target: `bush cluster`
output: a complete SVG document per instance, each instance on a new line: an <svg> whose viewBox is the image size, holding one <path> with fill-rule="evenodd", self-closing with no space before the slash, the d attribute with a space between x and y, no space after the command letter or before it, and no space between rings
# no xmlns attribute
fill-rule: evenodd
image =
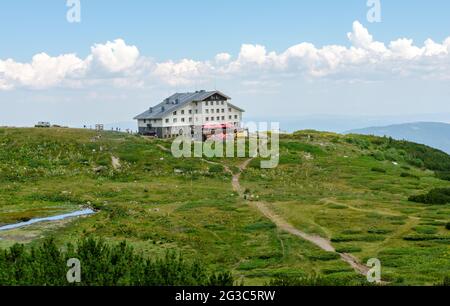
<svg viewBox="0 0 450 306"><path fill-rule="evenodd" d="M363 277L347 276L349 277L330 277L332 276L324 277L298 277L294 276L278 275L268 283L269 286L294 287L304 286L308 287L325 286L371 286Z"/></svg>
<svg viewBox="0 0 450 306"><path fill-rule="evenodd" d="M52 240L47 240L40 246L28 249L24 246L16 244L10 248L0 252L0 286L69 286L66 276L68 271L67 262L69 258L75 258L81 261L81 283L77 284L83 286L177 286L181 285L192 286L228 286L233 285L233 278L229 272L211 272L198 262L189 262L173 253L168 253L162 258L148 259L137 253L125 242L115 245L109 245L100 240L90 239L83 239L75 246L68 244L63 253Z"/></svg>
<svg viewBox="0 0 450 306"><path fill-rule="evenodd" d="M400 176L403 178L409 178L420 179L420 177L416 175L406 172L402 172Z"/></svg>
<svg viewBox="0 0 450 306"><path fill-rule="evenodd" d="M426 194L418 195L416 195L409 197L409 201L419 203L437 205L441 205L450 204L450 188L437 188L432 190Z"/></svg>
<svg viewBox="0 0 450 306"><path fill-rule="evenodd" d="M387 173L386 169L385 169L378 167L373 167L371 170L371 171L381 173Z"/></svg>
<svg viewBox="0 0 450 306"><path fill-rule="evenodd" d="M450 171L436 171L436 177L440 179L450 181Z"/></svg>

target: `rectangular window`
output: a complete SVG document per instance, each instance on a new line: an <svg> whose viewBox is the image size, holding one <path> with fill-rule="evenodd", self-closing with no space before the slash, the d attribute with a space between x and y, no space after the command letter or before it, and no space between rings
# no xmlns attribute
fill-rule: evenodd
<svg viewBox="0 0 450 306"><path fill-rule="evenodd" d="M168 123L169 123L169 119L165 119L165 122Z"/></svg>
<svg viewBox="0 0 450 306"><path fill-rule="evenodd" d="M235 119L238 119L238 115L235 115Z"/></svg>
<svg viewBox="0 0 450 306"><path fill-rule="evenodd" d="M192 114L192 110L189 110L189 114Z"/></svg>
<svg viewBox="0 0 450 306"><path fill-rule="evenodd" d="M185 113L185 111L183 109L181 112L181 115L184 115Z"/></svg>
<svg viewBox="0 0 450 306"><path fill-rule="evenodd" d="M223 112L221 113L225 113L225 109L220 110Z"/></svg>
<svg viewBox="0 0 450 306"><path fill-rule="evenodd" d="M229 108L228 111L231 112L232 112L232 108Z"/></svg>
<svg viewBox="0 0 450 306"><path fill-rule="evenodd" d="M173 123L177 123L177 118L174 118L173 121Z"/></svg>
<svg viewBox="0 0 450 306"><path fill-rule="evenodd" d="M207 109L205 110L206 114L209 114L209 109Z"/></svg>
<svg viewBox="0 0 450 306"><path fill-rule="evenodd" d="M224 105L224 101L223 102L222 100L221 105Z"/></svg>
<svg viewBox="0 0 450 306"><path fill-rule="evenodd" d="M207 102L206 100L205 105L208 106L209 104L208 100Z"/></svg>
<svg viewBox="0 0 450 306"><path fill-rule="evenodd" d="M220 109L217 109L217 113L220 113Z"/></svg>
<svg viewBox="0 0 450 306"><path fill-rule="evenodd" d="M174 113L173 111L173 115L176 116L177 114L176 110Z"/></svg>
<svg viewBox="0 0 450 306"><path fill-rule="evenodd" d="M185 118L183 118L182 117L181 122L185 122Z"/></svg>
<svg viewBox="0 0 450 306"><path fill-rule="evenodd" d="M209 121L209 117L205 117L207 118L204 120Z"/></svg>
<svg viewBox="0 0 450 306"><path fill-rule="evenodd" d="M222 116L222 121L224 121L225 120L225 116Z"/></svg>
<svg viewBox="0 0 450 306"><path fill-rule="evenodd" d="M216 120L219 121L220 121L220 117L216 117Z"/></svg>
<svg viewBox="0 0 450 306"><path fill-rule="evenodd" d="M219 105L219 101L218 102L217 100L216 105Z"/></svg>
<svg viewBox="0 0 450 306"><path fill-rule="evenodd" d="M189 119L189 122L192 122L193 120L193 118L191 116Z"/></svg>
<svg viewBox="0 0 450 306"><path fill-rule="evenodd" d="M233 119L232 118L231 114L229 117L229 120Z"/></svg>
<svg viewBox="0 0 450 306"><path fill-rule="evenodd" d="M211 109L211 113L214 114L214 109Z"/></svg>
<svg viewBox="0 0 450 306"><path fill-rule="evenodd" d="M195 114L198 114L198 110L195 110Z"/></svg>

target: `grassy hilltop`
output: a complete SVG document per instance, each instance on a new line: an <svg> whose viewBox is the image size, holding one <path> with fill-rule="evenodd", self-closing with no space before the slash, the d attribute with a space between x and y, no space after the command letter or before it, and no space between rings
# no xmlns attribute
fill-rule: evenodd
<svg viewBox="0 0 450 306"><path fill-rule="evenodd" d="M162 148L170 148L170 142L117 133L70 129L20 129L0 128L0 226L36 218L71 212L87 206L97 209L97 214L79 219L37 224L28 227L0 233L0 248L7 248L16 243L34 246L51 236L60 247L85 237L98 237L111 244L126 241L145 257L154 258L166 255L167 250L174 250L189 259L199 259L212 269L231 271L237 281L243 280L246 285L263 284L278 276L306 277L319 276L336 282L361 279L356 272L336 253L324 251L313 244L281 230L252 203L263 202L272 213L299 230L329 239L338 253L350 253L362 262L375 257L382 261L383 279L393 284L429 285L439 283L450 274L450 205L440 191L450 187L450 155L424 146L385 138L304 131L282 136L280 143L280 166L271 170L260 169L258 159L253 160L240 177L240 184L245 188L246 202L232 187L232 176L226 169L238 172L238 168L246 159L215 159L224 166L213 165L201 159L176 159ZM433 196L428 204L408 201L418 195L424 195L433 190ZM433 204L435 198L445 199L438 204Z"/></svg>

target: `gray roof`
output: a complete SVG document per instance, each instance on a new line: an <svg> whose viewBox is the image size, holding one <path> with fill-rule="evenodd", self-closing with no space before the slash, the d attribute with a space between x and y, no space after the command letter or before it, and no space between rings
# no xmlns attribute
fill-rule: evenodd
<svg viewBox="0 0 450 306"><path fill-rule="evenodd" d="M161 119L167 115L183 107L192 102L200 102L205 100L215 94L219 94L228 100L232 99L219 91L198 91L193 93L177 93L167 98L162 102L154 107L135 117L134 120L151 119ZM232 106L241 111L244 111L234 106Z"/></svg>

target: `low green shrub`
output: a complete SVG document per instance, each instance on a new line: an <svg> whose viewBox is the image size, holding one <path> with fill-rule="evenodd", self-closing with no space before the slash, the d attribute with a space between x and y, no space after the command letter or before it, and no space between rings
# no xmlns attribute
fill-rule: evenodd
<svg viewBox="0 0 450 306"><path fill-rule="evenodd" d="M341 253L357 253L362 251L362 248L355 246L341 246L343 247L338 247L336 248L336 252Z"/></svg>
<svg viewBox="0 0 450 306"><path fill-rule="evenodd" d="M414 235L405 236L403 239L403 240L408 241L435 241L450 242L450 237L446 236L434 235L412 234Z"/></svg>
<svg viewBox="0 0 450 306"><path fill-rule="evenodd" d="M384 161L386 159L384 153L380 151L376 151L371 154L372 157L379 161Z"/></svg>
<svg viewBox="0 0 450 306"><path fill-rule="evenodd" d="M370 234L372 235L361 235L341 236L337 236L332 238L331 241L335 243L346 242L358 241L367 242L371 242L384 241L385 237L378 235Z"/></svg>
<svg viewBox="0 0 450 306"><path fill-rule="evenodd" d="M383 168L379 167L374 167L370 170L373 172L383 173L387 173L387 170Z"/></svg>
<svg viewBox="0 0 450 306"><path fill-rule="evenodd" d="M392 230L386 229L385 229L372 228L367 231L369 234L373 234L382 235L392 233Z"/></svg>
<svg viewBox="0 0 450 306"><path fill-rule="evenodd" d="M429 235L436 234L438 230L437 229L437 228L433 226L421 225L422 226L417 226L413 228L414 230L415 231L420 234L424 234Z"/></svg>
<svg viewBox="0 0 450 306"><path fill-rule="evenodd" d="M370 145L370 142L367 140L359 136L352 136L352 135L345 138L345 141L350 144L356 145L358 147L363 150L369 149Z"/></svg>
<svg viewBox="0 0 450 306"><path fill-rule="evenodd" d="M331 209L348 209L348 207L344 205L336 204L329 204L327 207Z"/></svg>
<svg viewBox="0 0 450 306"><path fill-rule="evenodd" d="M420 177L416 175L406 172L402 172L400 176L404 178L409 178L420 179Z"/></svg>
<svg viewBox="0 0 450 306"><path fill-rule="evenodd" d="M435 188L437 189L432 189L429 193L420 195L411 196L408 200L411 202L421 203L425 204L440 205L449 204L450 202L450 188Z"/></svg>
<svg viewBox="0 0 450 306"><path fill-rule="evenodd" d="M324 155L325 153L321 148L309 144L297 142L284 142L280 143L280 148L283 149L294 152L306 152L315 155Z"/></svg>
<svg viewBox="0 0 450 306"><path fill-rule="evenodd" d="M315 254L311 255L308 256L309 259L315 261L328 261L335 260L340 258L340 255L337 253L330 252L326 252L326 253Z"/></svg>
<svg viewBox="0 0 450 306"><path fill-rule="evenodd" d="M450 286L450 276L446 276L443 281L443 286Z"/></svg>
<svg viewBox="0 0 450 306"><path fill-rule="evenodd" d="M402 153L397 150L398 149L390 148L384 152L384 157L385 155L386 160L393 161L401 161L403 158Z"/></svg>
<svg viewBox="0 0 450 306"><path fill-rule="evenodd" d="M211 165L209 168L209 173L223 173L224 171L224 167L221 165Z"/></svg>
<svg viewBox="0 0 450 306"><path fill-rule="evenodd" d="M276 225L271 222L266 221L262 221L252 224L248 225L245 227L245 231L253 231L266 230L270 230L276 228Z"/></svg>
<svg viewBox="0 0 450 306"><path fill-rule="evenodd" d="M436 173L435 171L435 176L440 179L443 180L445 180L450 181L450 171L437 171Z"/></svg>
<svg viewBox="0 0 450 306"><path fill-rule="evenodd" d="M329 286L369 286L369 284L365 278L356 276L349 276L339 277L333 276L319 277L315 276L309 277L296 277L294 276L278 275L267 284L268 286L289 287L301 287L308 286L306 287Z"/></svg>

